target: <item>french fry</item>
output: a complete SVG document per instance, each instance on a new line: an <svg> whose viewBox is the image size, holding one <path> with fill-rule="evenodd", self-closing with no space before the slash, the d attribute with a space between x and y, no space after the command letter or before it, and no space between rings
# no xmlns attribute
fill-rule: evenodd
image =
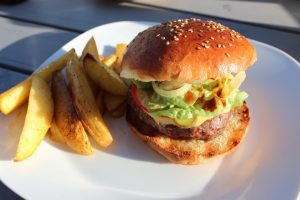
<svg viewBox="0 0 300 200"><path fill-rule="evenodd" d="M0 95L0 109L2 113L7 115L13 111L27 101L29 94L30 89L32 80L32 75L25 80L13 87L9 89ZM45 67L33 74L35 74L39 76L45 80L50 80L53 72L60 70L66 66L66 63L69 57L70 57L76 54L75 53L74 49L72 49L64 55L57 60L51 63Z"/></svg>
<svg viewBox="0 0 300 200"><path fill-rule="evenodd" d="M66 144L66 143L62 135L62 134L58 128L56 124L55 119L53 119L52 122L50 129L48 132L48 134L47 134L49 139L57 143L62 144Z"/></svg>
<svg viewBox="0 0 300 200"><path fill-rule="evenodd" d="M83 62L84 68L89 78L94 82L101 88L108 92L116 95L125 96L127 95L128 87L112 69L108 68L105 64L94 59L91 55L87 54L84 59Z"/></svg>
<svg viewBox="0 0 300 200"><path fill-rule="evenodd" d="M117 59L114 65L113 64L113 68L119 75L121 71L121 65L123 57L124 54L127 47L127 44L124 44L120 43L122 44L117 44L116 46L116 50L115 50L117 58Z"/></svg>
<svg viewBox="0 0 300 200"><path fill-rule="evenodd" d="M53 100L51 94L50 88L48 86L47 82L41 78L37 76L33 76L32 79L31 90L30 88L28 108L23 129L20 138L16 154L15 161L20 161L25 159L32 155L39 145L45 136L51 124L53 115Z"/></svg>
<svg viewBox="0 0 300 200"><path fill-rule="evenodd" d="M120 105L126 101L126 97L122 96L118 96L109 94L110 93L105 93L104 97L104 101L105 107L109 112L112 112L117 109Z"/></svg>
<svg viewBox="0 0 300 200"><path fill-rule="evenodd" d="M80 66L80 62L76 58L72 58L68 63L67 68L67 76L69 81L73 99L74 105L81 120L86 130L87 130L100 146L106 147L112 143L113 139L98 109L93 95L88 83L87 79Z"/></svg>
<svg viewBox="0 0 300 200"><path fill-rule="evenodd" d="M103 62L103 60L106 58L100 54L99 53L98 58L99 60Z"/></svg>
<svg viewBox="0 0 300 200"><path fill-rule="evenodd" d="M117 56L114 54L110 54L109 56L105 57L102 61L106 66L111 67L113 66L117 59Z"/></svg>
<svg viewBox="0 0 300 200"><path fill-rule="evenodd" d="M112 116L118 118L124 115L126 110L126 101L124 102L120 105L112 112L111 113Z"/></svg>
<svg viewBox="0 0 300 200"><path fill-rule="evenodd" d="M96 103L97 107L99 110L101 115L103 115L105 111L104 102L104 93L106 93L102 90L99 90L99 91L96 98Z"/></svg>
<svg viewBox="0 0 300 200"><path fill-rule="evenodd" d="M55 121L58 128L64 140L69 147L76 152L86 155L92 154L93 150L87 135L81 122L78 117L75 109L73 105L71 96L68 90L63 74L60 71L53 76L52 83L52 90L54 102L55 108L54 106L54 111Z"/></svg>

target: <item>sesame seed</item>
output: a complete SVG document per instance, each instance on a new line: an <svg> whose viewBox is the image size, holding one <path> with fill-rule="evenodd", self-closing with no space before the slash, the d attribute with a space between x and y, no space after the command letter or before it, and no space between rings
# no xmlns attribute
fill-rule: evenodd
<svg viewBox="0 0 300 200"><path fill-rule="evenodd" d="M173 39L176 41L178 41L180 39L176 37L176 38Z"/></svg>
<svg viewBox="0 0 300 200"><path fill-rule="evenodd" d="M199 34L198 33L198 37L203 37L203 35Z"/></svg>
<svg viewBox="0 0 300 200"><path fill-rule="evenodd" d="M181 36L182 34L183 33L178 33L178 36Z"/></svg>
<svg viewBox="0 0 300 200"><path fill-rule="evenodd" d="M225 53L226 56L229 57L230 57L230 54L229 53Z"/></svg>
<svg viewBox="0 0 300 200"><path fill-rule="evenodd" d="M221 44L217 44L217 47L220 48L223 46Z"/></svg>
<svg viewBox="0 0 300 200"><path fill-rule="evenodd" d="M230 47L233 46L230 42L229 45Z"/></svg>
<svg viewBox="0 0 300 200"><path fill-rule="evenodd" d="M234 38L229 39L232 41L234 41Z"/></svg>
<svg viewBox="0 0 300 200"><path fill-rule="evenodd" d="M203 32L204 31L200 29L199 32Z"/></svg>
<svg viewBox="0 0 300 200"><path fill-rule="evenodd" d="M161 37L162 40L165 40L165 37Z"/></svg>
<svg viewBox="0 0 300 200"><path fill-rule="evenodd" d="M188 29L189 32L193 32L193 29Z"/></svg>
<svg viewBox="0 0 300 200"><path fill-rule="evenodd" d="M202 48L198 46L198 47L195 48L198 50L200 50Z"/></svg>
<svg viewBox="0 0 300 200"><path fill-rule="evenodd" d="M206 40L205 43L209 43L209 40Z"/></svg>
<svg viewBox="0 0 300 200"><path fill-rule="evenodd" d="M166 45L169 45L171 43L168 41L167 40Z"/></svg>
<svg viewBox="0 0 300 200"><path fill-rule="evenodd" d="M225 48L225 46L226 45L222 44L222 48Z"/></svg>
<svg viewBox="0 0 300 200"><path fill-rule="evenodd" d="M214 37L210 37L211 40L214 40Z"/></svg>
<svg viewBox="0 0 300 200"><path fill-rule="evenodd" d="M174 28L170 29L171 32L175 31L174 30Z"/></svg>
<svg viewBox="0 0 300 200"><path fill-rule="evenodd" d="M159 37L160 35L161 34L157 34L156 37Z"/></svg>
<svg viewBox="0 0 300 200"><path fill-rule="evenodd" d="M205 48L210 48L210 45L209 45L205 43L201 43L201 46Z"/></svg>
<svg viewBox="0 0 300 200"><path fill-rule="evenodd" d="M186 36L188 35L184 35L184 38L188 37Z"/></svg>

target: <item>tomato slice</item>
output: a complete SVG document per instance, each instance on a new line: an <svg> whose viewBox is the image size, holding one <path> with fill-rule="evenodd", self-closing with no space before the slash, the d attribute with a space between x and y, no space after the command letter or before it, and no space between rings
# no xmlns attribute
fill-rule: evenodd
<svg viewBox="0 0 300 200"><path fill-rule="evenodd" d="M148 112L148 110L141 102L137 96L137 86L134 84L132 84L131 91L132 96L134 100L137 104L139 106L146 112Z"/></svg>

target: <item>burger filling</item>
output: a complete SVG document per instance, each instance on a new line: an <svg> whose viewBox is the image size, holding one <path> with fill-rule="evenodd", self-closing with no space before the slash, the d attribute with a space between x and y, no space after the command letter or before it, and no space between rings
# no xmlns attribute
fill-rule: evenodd
<svg viewBox="0 0 300 200"><path fill-rule="evenodd" d="M234 76L222 77L214 79L209 79L203 82L183 83L174 81L154 82L143 82L135 80L134 79L131 91L131 95L136 104L138 105L154 119L156 123L163 125L168 125L172 124L184 128L198 127L204 122L222 114L227 113L233 108L242 106L243 102L248 96L246 92L239 90L239 87L244 80L246 76L245 72L243 70Z"/></svg>

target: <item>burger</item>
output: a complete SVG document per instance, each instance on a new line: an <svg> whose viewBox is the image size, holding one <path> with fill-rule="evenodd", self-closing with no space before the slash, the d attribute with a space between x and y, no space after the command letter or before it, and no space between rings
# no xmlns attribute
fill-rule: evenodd
<svg viewBox="0 0 300 200"><path fill-rule="evenodd" d="M121 77L131 80L131 83L127 105L126 118L129 128L153 149L172 162L183 164L198 164L219 156L226 155L237 147L246 135L250 119L249 110L245 101L248 96L246 92L239 89L246 76L245 70L256 61L256 51L252 44L243 36L237 32L219 23L191 18L193 19L182 19L169 21L149 28L138 34L128 46L123 58L122 65Z"/></svg>

